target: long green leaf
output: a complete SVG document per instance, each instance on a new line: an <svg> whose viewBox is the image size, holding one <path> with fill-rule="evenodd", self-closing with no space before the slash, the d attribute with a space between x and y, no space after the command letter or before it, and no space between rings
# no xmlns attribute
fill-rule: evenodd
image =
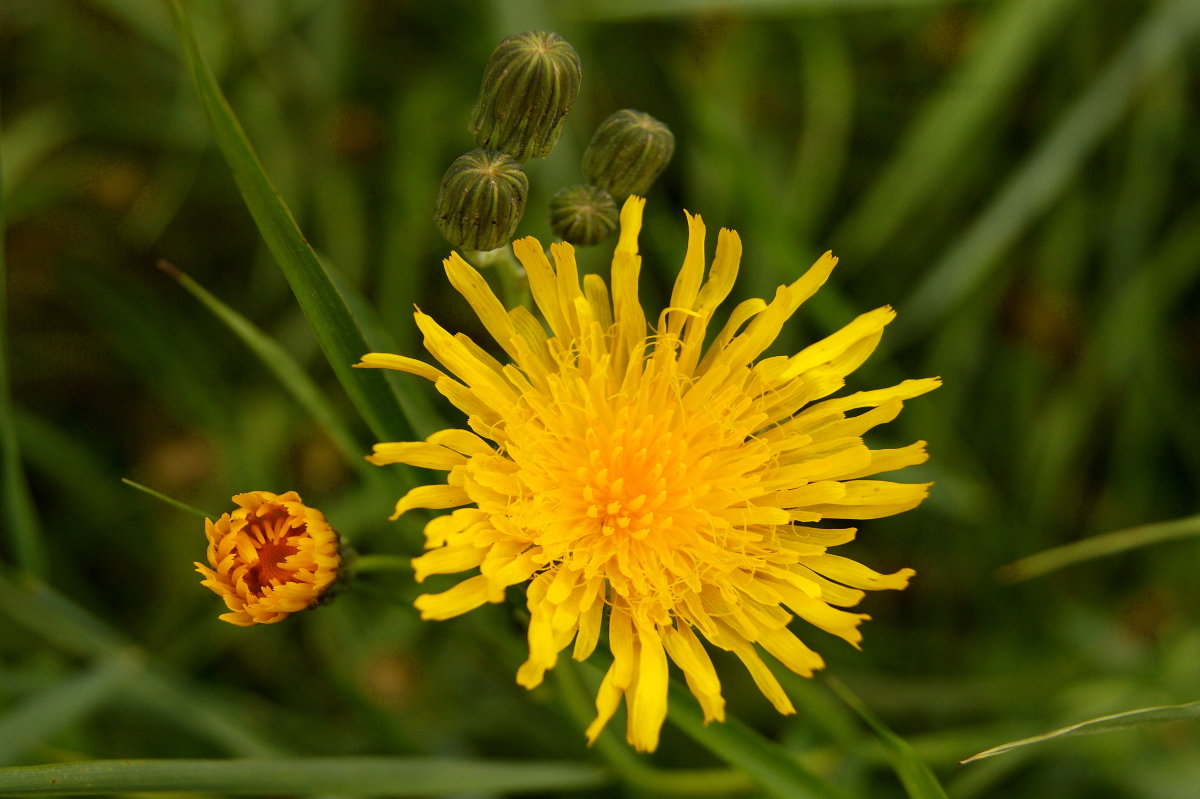
<svg viewBox="0 0 1200 799"><path fill-rule="evenodd" d="M1005 110L1007 100L1040 51L1078 0L1018 0L998 4L977 39L979 43L938 93L923 106L894 155L853 213L848 217L838 238L851 242L863 263L876 256L896 233L902 230L922 203L939 189L948 174L955 169L963 153L986 125Z"/></svg>
<svg viewBox="0 0 1200 799"><path fill-rule="evenodd" d="M910 799L947 799L947 795L935 776L929 768L918 756L911 746L887 727L870 709L839 680L829 679L828 684L875 732L883 743L887 754Z"/></svg>
<svg viewBox="0 0 1200 799"><path fill-rule="evenodd" d="M1200 721L1200 701L1179 705L1144 708L1101 717L1065 727L1046 733L996 746L974 755L960 762L968 763L1023 747L1043 743L1057 738L1113 732L1137 727L1181 721Z"/></svg>
<svg viewBox="0 0 1200 799"><path fill-rule="evenodd" d="M1129 38L1127 43L1082 97L1073 104L1056 127L951 249L933 266L902 306L905 310L896 331L908 338L931 329L987 277L999 257L1068 184L1083 162L1126 111L1148 83L1169 65L1200 26L1200 4L1192 0L1170 0L1158 4Z"/></svg>
<svg viewBox="0 0 1200 799"><path fill-rule="evenodd" d="M90 713L102 703L111 699L112 692L142 668L139 659L131 652L103 657L81 675L58 682L43 692L10 709L0 720L0 764L13 762L30 749Z"/></svg>
<svg viewBox="0 0 1200 799"><path fill-rule="evenodd" d="M216 519L219 514L212 514L202 510L127 478L121 478L121 482L137 490L155 498L179 510L207 519Z"/></svg>
<svg viewBox="0 0 1200 799"><path fill-rule="evenodd" d="M356 466L365 463L362 458L364 447L357 442L322 395L318 387L286 350L246 318L224 303L185 273L166 261L160 261L159 266L228 327L272 373L289 394L324 430L350 463Z"/></svg>
<svg viewBox="0 0 1200 799"><path fill-rule="evenodd" d="M231 702L201 689L192 681L173 674L167 669L147 663L139 678L123 685L126 693L170 721L194 731L239 755L277 757L288 753L275 743L264 740L241 723L241 713ZM0 572L0 611L63 651L87 657L97 657L107 660L129 659L137 650L133 642L101 620L44 584L29 579L18 584Z"/></svg>
<svg viewBox="0 0 1200 799"><path fill-rule="evenodd" d="M608 781L604 772L592 766L557 762L500 762L415 758L337 758L200 760L117 760L33 766L0 769L0 794L60 794L89 795L117 792L208 791L240 795L337 793L355 795L423 796L473 792L502 793L558 792L595 788Z"/></svg>
<svg viewBox="0 0 1200 799"><path fill-rule="evenodd" d="M776 743L767 739L735 718L729 717L725 722L706 724L693 696L672 681L670 685L669 706L669 718L680 730L725 761L743 770L770 795L784 799L846 799L843 792L803 766L793 755Z"/></svg>
<svg viewBox="0 0 1200 799"><path fill-rule="evenodd" d="M1031 555L1000 568L996 576L1004 582L1017 582L1030 579L1073 564L1175 539L1200 536L1200 514L1176 520L1138 526L1087 538Z"/></svg>
<svg viewBox="0 0 1200 799"><path fill-rule="evenodd" d="M4 497L2 516L10 537L13 555L18 566L30 574L39 575L45 572L45 558L38 521L27 483L13 416L7 357L7 268L5 254L6 207L4 161L0 156L0 483L0 497Z"/></svg>
<svg viewBox="0 0 1200 799"><path fill-rule="evenodd" d="M210 70L203 60L183 2L174 0L171 4L188 68L214 133L217 146L232 171L247 207L270 251L281 268L336 375L378 440L400 440L412 437L412 428L381 372L351 367L369 348L346 303L298 227L292 215L272 183Z"/></svg>

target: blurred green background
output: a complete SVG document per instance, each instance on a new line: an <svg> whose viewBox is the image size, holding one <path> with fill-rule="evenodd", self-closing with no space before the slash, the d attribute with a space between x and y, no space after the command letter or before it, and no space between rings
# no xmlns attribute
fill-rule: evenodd
<svg viewBox="0 0 1200 799"><path fill-rule="evenodd" d="M479 331L440 271L447 248L431 222L437 182L452 158L473 147L466 126L484 62L502 36L535 27L558 31L576 46L584 65L583 91L555 153L528 166L533 191L520 233L549 239L545 205L556 188L581 181L578 160L595 124L620 107L643 109L672 126L677 156L648 197L643 304L660 309L684 253L683 207L742 234L746 251L736 297L768 295L830 248L842 259L830 283L788 326L779 348L792 351L882 303L900 312L880 350L853 378L854 390L937 374L946 382L870 440L876 447L927 439L933 459L899 479L937 481L926 504L898 518L866 522L844 553L885 571L913 565L919 576L905 593L868 596L863 653L815 630L803 633L836 675L915 748L954 797L1196 797L1200 780L1200 730L1185 723L1052 743L963 767L956 761L995 744L1123 709L1196 701L1200 665L1195 540L1187 537L1010 584L996 575L1004 563L1090 535L1196 514L1200 471L1200 3L1072 0L632 0L536 2L245 0L190 3L202 49L269 172L315 249L377 315L391 351L420 356L410 309L415 301L453 330ZM242 630L217 621L220 604L191 568L205 554L201 521L120 483L125 476L217 515L242 490L297 491L365 552L416 555L422 519L386 520L402 481L393 470L371 483L218 319L154 264L165 258L263 329L304 365L346 419L355 419L212 141L165 4L153 0L7 0L0 8L0 145L6 193L11 414L40 528L41 564L21 552L9 495L0 590L0 765L123 757L205 757L268 754L420 754L589 760L579 721L563 711L554 682L529 694L512 680L522 656L520 604L479 610L479 619L421 624L409 604L417 591L406 574L364 576L361 589L279 625ZM859 797L904 796L878 742L820 681L789 680L800 714L779 718L736 664L720 660L732 712ZM709 766L717 761L668 725L653 766ZM420 379L400 385L457 424ZM588 269L604 271L611 242L581 256ZM50 588L22 587L29 563ZM372 437L352 422L364 454Z"/></svg>

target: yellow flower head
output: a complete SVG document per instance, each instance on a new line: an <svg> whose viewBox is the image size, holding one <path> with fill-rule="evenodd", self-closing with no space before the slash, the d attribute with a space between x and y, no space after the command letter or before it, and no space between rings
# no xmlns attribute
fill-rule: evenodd
<svg viewBox="0 0 1200 799"><path fill-rule="evenodd" d="M936 377L825 400L873 350L894 313L887 307L864 314L841 330L793 355L759 359L797 308L825 282L837 260L828 253L769 303L754 298L738 305L705 351L704 342L715 311L734 285L742 248L737 233L721 229L714 260L705 279L705 229L700 217L688 215L689 245L669 303L650 332L638 296L638 237L644 200L632 196L624 206L612 270L612 293L600 277L586 274L581 288L571 245L553 244L553 266L532 237L513 243L550 332L524 308L505 309L478 273L455 253L444 263L452 285L464 296L510 361L503 364L464 335L451 335L426 314L415 313L427 349L448 371L399 355L369 353L358 366L390 368L422 375L468 416L469 428L439 431L423 442L381 443L369 459L376 464L401 463L448 471L447 483L414 488L397 503L395 517L413 508L460 509L433 519L425 528L427 553L413 561L417 577L479 570L446 592L418 597L417 606L425 619L446 619L503 599L505 587L527 582L529 656L516 677L522 686L535 687L569 644L576 659L586 659L598 643L605 616L613 662L600 687L588 738L593 741L624 697L628 711L627 739L639 750L654 750L667 708L668 659L678 666L709 721L724 719L724 704L717 675L700 638L741 658L765 696L784 714L795 711L758 651L760 647L796 673L808 676L824 662L787 627L794 616L857 645L864 614L848 612L869 590L905 588L913 570L884 575L826 549L853 539L855 529L811 526L825 519L870 519L909 510L925 498L928 486L860 479L925 461L924 441L898 449L870 450L860 436L899 414L902 402L937 387Z"/></svg>
<svg viewBox="0 0 1200 799"><path fill-rule="evenodd" d="M263 490L236 495L232 499L239 509L222 515L216 522L206 519L207 556L212 568L196 563L197 571L206 578L200 583L220 596L231 612L220 615L221 620L241 626L279 622L290 614L313 606L336 578L340 566L339 537L319 510L306 506L294 490L278 495Z"/></svg>

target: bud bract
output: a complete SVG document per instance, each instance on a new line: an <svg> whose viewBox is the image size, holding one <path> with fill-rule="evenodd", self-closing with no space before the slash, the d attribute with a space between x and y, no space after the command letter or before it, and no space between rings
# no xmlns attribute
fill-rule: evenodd
<svg viewBox="0 0 1200 799"><path fill-rule="evenodd" d="M611 194L595 186L587 185L574 185L559 190L550 200L550 222L552 231L563 240L578 246L593 246L604 240L616 230L619 218L619 211Z"/></svg>
<svg viewBox="0 0 1200 799"><path fill-rule="evenodd" d="M501 42L490 58L486 67L479 97L471 117L470 130L478 147L505 152L521 162L547 155L559 138L565 118L576 98L581 78L580 60L574 48L559 35L551 32L531 31L508 37Z"/></svg>
<svg viewBox="0 0 1200 799"><path fill-rule="evenodd" d="M474 150L457 158L444 174L436 203L435 220L440 232L453 246L468 250L491 250L502 246L510 240L523 214L528 193L528 179L521 165L504 153L482 150Z"/></svg>
<svg viewBox="0 0 1200 799"><path fill-rule="evenodd" d="M609 116L597 129L583 156L583 173L591 183L606 190L618 201L631 194L643 195L670 161L674 150L674 136L667 126L648 114L630 109L623 109Z"/></svg>

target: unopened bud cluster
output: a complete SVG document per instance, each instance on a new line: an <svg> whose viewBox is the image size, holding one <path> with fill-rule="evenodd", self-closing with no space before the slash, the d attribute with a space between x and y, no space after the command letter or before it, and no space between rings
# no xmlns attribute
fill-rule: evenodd
<svg viewBox="0 0 1200 799"><path fill-rule="evenodd" d="M590 184L566 188L557 193L551 203L551 226L556 235L571 243L582 246L598 244L614 232L618 221L617 205L631 194L645 194L670 161L674 151L674 137L668 127L648 114L630 109L623 109L609 116L597 129L584 153L581 169Z"/></svg>
<svg viewBox="0 0 1200 799"><path fill-rule="evenodd" d="M577 97L581 76L580 61L573 47L555 33L532 31L509 37L500 42L485 68L481 91L470 120L470 130L479 149L459 157L444 174L436 204L436 222L440 231L452 245L469 250L491 250L505 245L512 237L524 212L529 186L521 162L547 155L559 138L566 116Z"/></svg>
<svg viewBox="0 0 1200 799"><path fill-rule="evenodd" d="M560 137L567 114L575 102L581 79L581 64L575 49L557 33L532 31L508 37L499 44L485 67L480 93L470 119L470 131L478 148L456 159L444 175L436 205L436 224L449 243L464 250L486 251L504 246L512 237L525 210L529 183L521 163L548 155ZM612 235L618 227L618 206L629 194L645 194L670 161L674 150L674 137L668 127L647 113L625 108L611 115L598 127L583 156L582 171L588 183L560 189L550 201L550 223L554 234L577 246L594 246Z"/></svg>

